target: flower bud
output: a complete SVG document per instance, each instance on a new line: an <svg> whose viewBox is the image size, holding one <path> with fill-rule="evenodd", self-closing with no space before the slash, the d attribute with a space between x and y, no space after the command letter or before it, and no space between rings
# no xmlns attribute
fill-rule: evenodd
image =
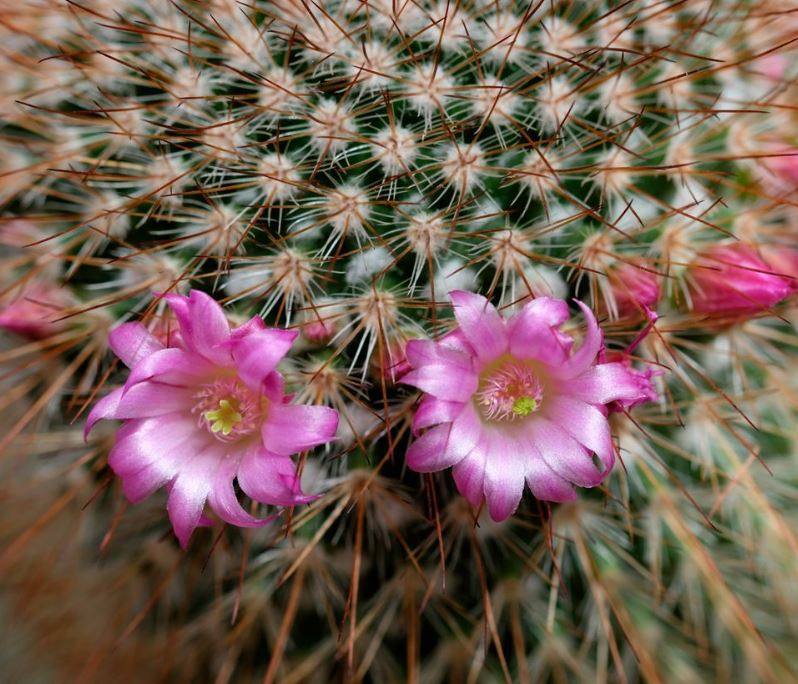
<svg viewBox="0 0 798 684"><path fill-rule="evenodd" d="M642 317L647 309L655 309L660 297L660 276L654 272L654 266L643 260L636 260L632 262L622 262L610 269L608 275L615 306L617 319L637 318Z"/></svg>
<svg viewBox="0 0 798 684"><path fill-rule="evenodd" d="M741 243L712 246L700 253L688 269L689 288L691 309L696 313L727 315L751 315L768 309L790 295L794 288L794 279L780 274L778 270L767 264L751 246Z"/></svg>

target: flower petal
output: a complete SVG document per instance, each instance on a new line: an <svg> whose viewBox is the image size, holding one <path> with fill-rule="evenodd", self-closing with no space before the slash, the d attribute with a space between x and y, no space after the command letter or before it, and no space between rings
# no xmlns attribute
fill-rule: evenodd
<svg viewBox="0 0 798 684"><path fill-rule="evenodd" d="M264 519L256 518L242 508L236 496L233 483L238 467L235 459L228 457L221 463L214 476L212 487L208 495L208 503L211 508L221 519L230 524L242 527L260 527L271 521L274 516L270 516Z"/></svg>
<svg viewBox="0 0 798 684"><path fill-rule="evenodd" d="M292 345L298 333L297 331L272 328L263 328L242 336L235 336L227 343L231 350L233 359L238 371L239 376L252 391L260 393L264 382L285 356Z"/></svg>
<svg viewBox="0 0 798 684"><path fill-rule="evenodd" d="M437 344L444 348L463 353L470 357L477 356L473 347L459 328L456 328L445 334L441 339L437 341Z"/></svg>
<svg viewBox="0 0 798 684"><path fill-rule="evenodd" d="M475 351L478 357L484 362L489 362L497 358L507 351L508 341L504 320L494 306L483 296L464 291L455 290L449 294L454 306L454 313L462 332Z"/></svg>
<svg viewBox="0 0 798 684"><path fill-rule="evenodd" d="M452 472L458 490L475 508L480 506L484 497L485 468L488 456L487 441L484 435L469 454L455 465Z"/></svg>
<svg viewBox="0 0 798 684"><path fill-rule="evenodd" d="M529 424L525 431L527 437L535 448L539 451L547 465L559 475L571 482L584 487L592 487L597 485L603 480L607 473L598 471L589 452L575 439L559 426L540 416L536 416Z"/></svg>
<svg viewBox="0 0 798 684"><path fill-rule="evenodd" d="M215 368L198 354L175 348L167 348L156 352L144 358L132 369L125 386L126 392L137 383L152 379L167 384L183 386L195 383L199 379L212 373Z"/></svg>
<svg viewBox="0 0 798 684"><path fill-rule="evenodd" d="M210 296L198 290L192 290L188 297L177 294L170 294L165 297L174 312L179 324L182 338L186 348L214 363L227 366L231 365L230 352L222 345L230 339L230 328L222 307Z"/></svg>
<svg viewBox="0 0 798 684"><path fill-rule="evenodd" d="M581 309L584 315L586 323L586 330L585 337L580 346L563 365L553 367L553 374L557 377L563 379L573 378L587 370L594 362L603 344L603 334L592 311L582 301L574 300Z"/></svg>
<svg viewBox="0 0 798 684"><path fill-rule="evenodd" d="M445 401L427 394L420 402L413 419L413 432L414 436L418 436L421 430L440 423L451 422L462 412L464 405L462 402Z"/></svg>
<svg viewBox="0 0 798 684"><path fill-rule="evenodd" d="M409 468L417 472L434 472L442 470L456 464L465 456L456 446L452 439L453 431L451 423L445 423L429 430L411 444L406 452L406 462Z"/></svg>
<svg viewBox="0 0 798 684"><path fill-rule="evenodd" d="M86 440L94 426L100 419L114 419L118 405L125 388L118 388L99 400L92 409L87 418L84 428L84 440Z"/></svg>
<svg viewBox="0 0 798 684"><path fill-rule="evenodd" d="M509 349L511 354L517 358L538 360L555 367L565 362L571 349L572 339L557 329L569 318L568 306L564 301L546 297L539 297L524 305L522 309L512 317L508 324Z"/></svg>
<svg viewBox="0 0 798 684"><path fill-rule="evenodd" d="M500 429L494 429L487 434L489 458L485 460L484 479L484 491L490 517L497 523L506 519L516 511L523 493L526 469L525 464L526 458L524 446L508 435L504 434Z"/></svg>
<svg viewBox="0 0 798 684"><path fill-rule="evenodd" d="M193 456L187 458L180 466L180 471L172 484L167 503L167 511L181 547L186 548L191 535L200 522L205 503L213 487L216 473L228 455L229 445L214 440Z"/></svg>
<svg viewBox="0 0 798 684"><path fill-rule="evenodd" d="M131 368L150 355L165 348L163 344L154 337L140 322L122 323L109 333L109 346L118 358L127 366Z"/></svg>
<svg viewBox="0 0 798 684"><path fill-rule="evenodd" d="M322 406L292 405L271 403L269 407L266 420L261 429L264 446L270 452L286 456L309 449L332 440L337 430L338 420L338 412L331 408Z"/></svg>
<svg viewBox="0 0 798 684"><path fill-rule="evenodd" d="M156 464L150 464L122 478L122 487L125 497L132 503L137 503L150 496L156 491L168 483L173 476L165 473L163 468Z"/></svg>
<svg viewBox="0 0 798 684"><path fill-rule="evenodd" d="M291 506L313 501L316 497L302 494L295 464L288 456L278 456L260 447L247 451L238 469L238 482L244 492L251 498L262 503L283 506Z"/></svg>
<svg viewBox="0 0 798 684"><path fill-rule="evenodd" d="M441 363L424 365L402 376L401 383L412 385L433 396L443 400L464 403L468 401L476 391L478 386L478 376L472 371Z"/></svg>
<svg viewBox="0 0 798 684"><path fill-rule="evenodd" d="M565 479L556 474L545 462L539 454L527 463L526 479L531 491L537 499L545 501L562 502L575 500L577 496L573 486Z"/></svg>
<svg viewBox="0 0 798 684"><path fill-rule="evenodd" d="M612 442L609 422L606 416L606 410L585 402L565 396L551 397L546 406L546 417L562 428L585 447L596 454L601 461L606 471L610 470L614 464L615 458L615 450Z"/></svg>
<svg viewBox="0 0 798 684"><path fill-rule="evenodd" d="M185 388L145 381L127 388L123 387L115 390L99 401L88 416L84 430L86 436L99 419L113 419L122 420L152 417L183 410L190 411L191 398Z"/></svg>
<svg viewBox="0 0 798 684"><path fill-rule="evenodd" d="M606 404L613 401L620 401L626 404L634 404L649 400L656 395L650 380L650 374L640 373L618 362L595 365L583 373L562 385L562 392L572 397L588 403L599 405Z"/></svg>
<svg viewBox="0 0 798 684"><path fill-rule="evenodd" d="M446 346L438 342L427 340L414 339L407 342L405 350L407 360L413 368L417 368L433 364L446 365L467 371L473 370L473 362L469 354Z"/></svg>
<svg viewBox="0 0 798 684"><path fill-rule="evenodd" d="M156 463L169 479L174 476L187 455L200 451L208 444L209 436L205 432L197 429L196 422L182 411L155 417L127 421L117 433L117 440L108 457L108 464L116 474L123 478Z"/></svg>

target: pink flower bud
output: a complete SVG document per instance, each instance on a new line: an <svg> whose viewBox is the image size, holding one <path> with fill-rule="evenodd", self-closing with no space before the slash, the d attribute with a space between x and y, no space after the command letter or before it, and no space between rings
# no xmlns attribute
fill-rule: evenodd
<svg viewBox="0 0 798 684"><path fill-rule="evenodd" d="M330 340L336 332L336 327L326 321L312 320L301 326L301 333L304 338L315 344L324 344Z"/></svg>
<svg viewBox="0 0 798 684"><path fill-rule="evenodd" d="M68 324L66 320L60 319L62 310L71 304L71 298L65 289L49 283L36 282L32 284L4 305L0 305L0 328L34 340L43 339L66 328Z"/></svg>
<svg viewBox="0 0 798 684"><path fill-rule="evenodd" d="M637 260L633 262L624 262L615 267L608 273L616 308L617 319L644 317L646 309L655 309L660 297L660 276L654 272L654 266L643 260Z"/></svg>
<svg viewBox="0 0 798 684"><path fill-rule="evenodd" d="M400 380L411 368L406 356L405 342L397 340L389 344L387 349L383 350L382 357L376 351L372 357L372 361L376 375L381 378L389 385L393 384Z"/></svg>
<svg viewBox="0 0 798 684"><path fill-rule="evenodd" d="M789 65L789 60L783 54L777 53L771 53L753 61L750 66L754 72L763 76L770 81L777 82L783 80L787 69Z"/></svg>
<svg viewBox="0 0 798 684"><path fill-rule="evenodd" d="M692 310L698 313L726 315L751 315L768 309L790 295L794 289L794 279L784 275L765 262L751 246L741 243L711 246L697 256L688 269L688 282Z"/></svg>
<svg viewBox="0 0 798 684"><path fill-rule="evenodd" d="M798 250L792 248L781 246L764 246L760 251L764 259L771 267L775 273L787 277L788 283L792 288L793 291L798 290Z"/></svg>
<svg viewBox="0 0 798 684"><path fill-rule="evenodd" d="M778 151L772 156L768 156L764 161L765 167L780 181L788 188L794 187L798 187L798 148L786 148Z"/></svg>

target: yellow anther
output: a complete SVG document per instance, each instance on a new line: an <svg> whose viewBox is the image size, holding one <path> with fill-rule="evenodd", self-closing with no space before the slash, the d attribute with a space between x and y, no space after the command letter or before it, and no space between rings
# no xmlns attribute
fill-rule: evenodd
<svg viewBox="0 0 798 684"><path fill-rule="evenodd" d="M204 416L211 425L211 431L215 433L220 432L226 436L231 433L236 424L243 420L243 416L239 413L229 400L225 399L219 401L219 408L215 410L205 412Z"/></svg>

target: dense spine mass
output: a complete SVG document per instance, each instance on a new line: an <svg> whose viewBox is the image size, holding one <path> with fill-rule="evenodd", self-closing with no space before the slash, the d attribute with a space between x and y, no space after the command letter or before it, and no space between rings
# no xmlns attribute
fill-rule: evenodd
<svg viewBox="0 0 798 684"><path fill-rule="evenodd" d="M796 565L796 320L792 295L798 287L798 120L796 109L798 6L794 2L696 1L289 0L58 0L0 1L0 322L2 490L0 576L24 601L10 601L10 610L38 611L20 630L56 643L51 664L65 680L180 681L680 681L786 682L798 677ZM166 539L165 495L129 507L106 462L115 431L98 427L84 446L81 427L90 408L125 381L108 348L109 333L121 323L139 322L166 345L177 328L164 296L186 295L192 288L213 295L234 327L260 315L268 325L300 331L279 371L292 402L332 407L340 415L337 440L298 458L302 489L320 497L287 511L265 529L241 530L208 518L185 553ZM600 486L552 507L526 494L516 515L499 525L458 495L450 479L405 468L420 393L398 381L410 368L405 352L409 339L440 339L455 328L449 294L468 290L486 296L508 321L534 298L580 299L597 315L605 338L600 361L647 373L659 399L646 405L609 407L617 465ZM476 393L488 415L512 426L535 414L547 395L533 371L501 359ZM213 387L199 417L224 437L250 428L237 387ZM590 319L573 306L563 334L584 339ZM11 666L26 672L43 655L22 644ZM55 607L35 598L55 592L69 595ZM275 512L253 503L249 516Z"/></svg>

